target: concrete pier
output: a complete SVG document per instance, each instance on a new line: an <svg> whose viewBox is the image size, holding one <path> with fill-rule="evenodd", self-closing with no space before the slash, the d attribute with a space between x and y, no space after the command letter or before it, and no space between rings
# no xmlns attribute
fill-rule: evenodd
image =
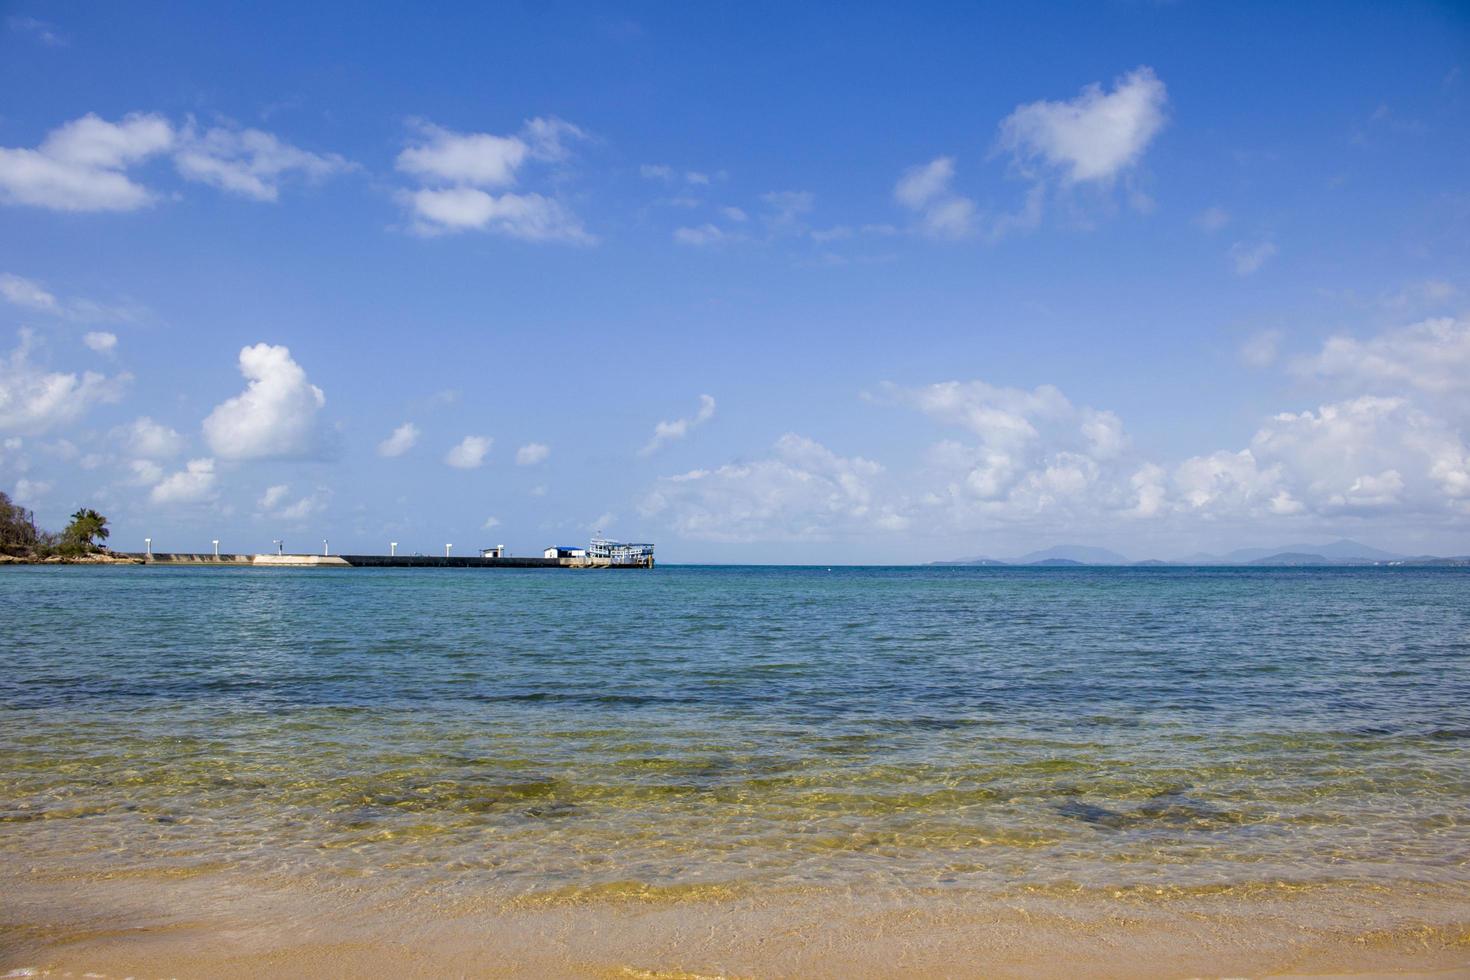
<svg viewBox="0 0 1470 980"><path fill-rule="evenodd" d="M150 555L145 553L124 553L129 557L154 565L205 566L236 566L290 568L335 568L358 567L397 568L434 567L444 568L652 568L652 560L643 565L614 565L604 560L587 558L491 557L411 555L383 555L231 554L154 552Z"/></svg>

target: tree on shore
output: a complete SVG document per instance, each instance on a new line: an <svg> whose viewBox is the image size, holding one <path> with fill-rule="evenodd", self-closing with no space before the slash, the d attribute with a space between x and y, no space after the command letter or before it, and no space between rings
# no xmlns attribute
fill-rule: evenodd
<svg viewBox="0 0 1470 980"><path fill-rule="evenodd" d="M36 527L32 511L15 503L4 493L0 491L0 553L23 558L42 558L54 555L73 556L84 555L96 549L98 542L105 541L110 533L105 516L90 508L79 509L71 518L71 522L63 532L59 534Z"/></svg>
<svg viewBox="0 0 1470 980"><path fill-rule="evenodd" d="M93 509L83 508L71 515L71 522L63 533L63 544L77 547L84 552L92 550L98 541L105 541L110 534L105 517Z"/></svg>
<svg viewBox="0 0 1470 980"><path fill-rule="evenodd" d="M37 528L31 511L15 503L4 493L0 491L0 553L18 555L28 554L34 551L40 541L41 535Z"/></svg>

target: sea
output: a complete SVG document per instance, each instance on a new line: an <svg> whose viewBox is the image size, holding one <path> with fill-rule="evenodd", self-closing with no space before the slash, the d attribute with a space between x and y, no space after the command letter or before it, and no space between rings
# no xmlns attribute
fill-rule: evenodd
<svg viewBox="0 0 1470 980"><path fill-rule="evenodd" d="M35 566L0 568L0 865L111 877L234 874L307 881L388 880L527 905L608 900L707 901L790 888L999 896L1254 894L1344 886L1398 895L1470 895L1470 571L1438 568L1036 567L664 567L653 570L295 569Z"/></svg>

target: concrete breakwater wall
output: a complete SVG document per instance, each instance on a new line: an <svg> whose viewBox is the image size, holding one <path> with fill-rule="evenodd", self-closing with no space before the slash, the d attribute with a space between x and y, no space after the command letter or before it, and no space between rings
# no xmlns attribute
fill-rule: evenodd
<svg viewBox="0 0 1470 980"><path fill-rule="evenodd" d="M581 558L504 557L494 558L463 556L311 555L176 553L156 552L150 555L143 553L128 553L128 557L136 558L147 564L195 566L228 566L314 568L377 567L382 568L437 567L444 568L647 568L652 566L613 565L604 560Z"/></svg>

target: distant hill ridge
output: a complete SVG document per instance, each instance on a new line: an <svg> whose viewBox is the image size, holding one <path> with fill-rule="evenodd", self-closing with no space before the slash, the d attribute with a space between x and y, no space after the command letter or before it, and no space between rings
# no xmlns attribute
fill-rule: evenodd
<svg viewBox="0 0 1470 980"><path fill-rule="evenodd" d="M1148 560L1135 562L1117 552L1101 547L1067 544L1034 551L1012 559L1002 560L986 557L929 562L937 566L990 566L1037 565L1048 566L1109 565L1117 566L1214 565L1287 566L1397 564L1428 565L1470 565L1470 556L1440 557L1429 555L1405 556L1346 539L1340 539L1326 544L1295 544L1272 548L1242 548L1223 554L1197 553L1175 561Z"/></svg>

